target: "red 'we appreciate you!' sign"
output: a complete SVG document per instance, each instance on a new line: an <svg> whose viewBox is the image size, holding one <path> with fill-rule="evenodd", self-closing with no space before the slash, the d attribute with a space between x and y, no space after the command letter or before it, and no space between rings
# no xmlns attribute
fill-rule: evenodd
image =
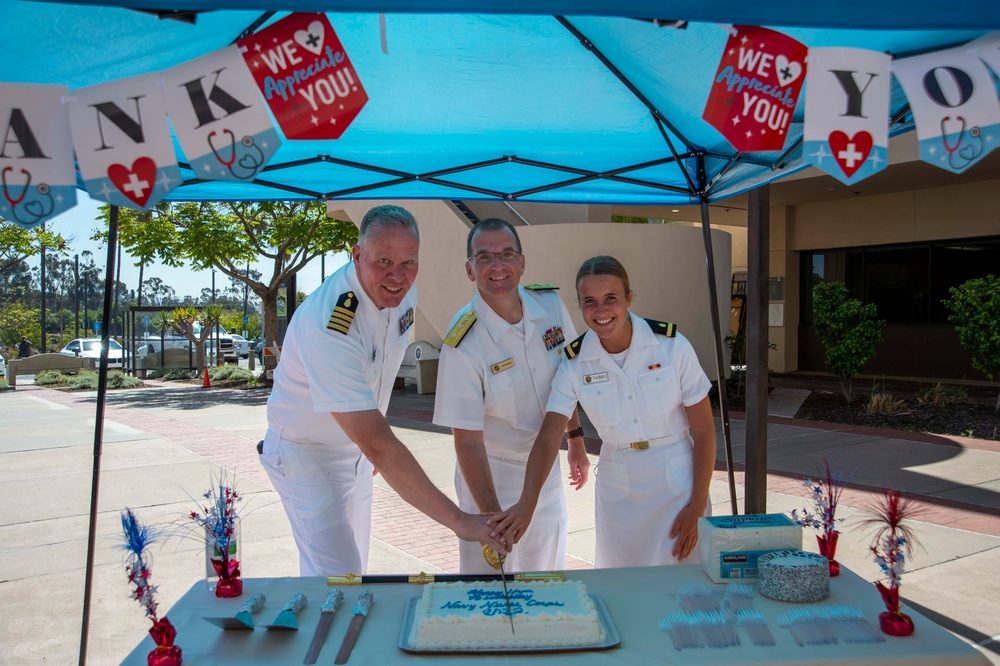
<svg viewBox="0 0 1000 666"><path fill-rule="evenodd" d="M351 62L325 14L321 13L293 13L261 31L238 42L246 62L268 105L288 140L335 139L340 137L368 101L367 95Z"/></svg>
<svg viewBox="0 0 1000 666"><path fill-rule="evenodd" d="M736 25L727 42L702 117L721 133L739 152L780 151L787 137L788 128L805 79L807 47L789 36L766 28Z"/></svg>

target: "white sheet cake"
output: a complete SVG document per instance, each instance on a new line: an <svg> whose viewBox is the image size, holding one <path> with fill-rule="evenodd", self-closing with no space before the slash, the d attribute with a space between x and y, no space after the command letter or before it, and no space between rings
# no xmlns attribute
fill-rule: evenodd
<svg viewBox="0 0 1000 666"><path fill-rule="evenodd" d="M556 581L508 582L510 613L509 617L502 583L498 581L482 582L434 583L424 586L422 597L415 607L412 631L409 638L411 647L422 650L432 649L451 650L570 647L596 644L605 639L605 630L599 619L597 610L583 583L579 581ZM515 626L512 634L511 617Z"/></svg>

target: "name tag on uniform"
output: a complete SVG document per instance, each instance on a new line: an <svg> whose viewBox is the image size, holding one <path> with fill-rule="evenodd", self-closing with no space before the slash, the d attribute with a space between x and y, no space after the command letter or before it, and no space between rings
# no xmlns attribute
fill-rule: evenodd
<svg viewBox="0 0 1000 666"><path fill-rule="evenodd" d="M609 380L609 374L606 372L583 376L586 384L605 382Z"/></svg>
<svg viewBox="0 0 1000 666"><path fill-rule="evenodd" d="M515 362L512 357L491 366L491 370L494 375L507 370L515 366Z"/></svg>

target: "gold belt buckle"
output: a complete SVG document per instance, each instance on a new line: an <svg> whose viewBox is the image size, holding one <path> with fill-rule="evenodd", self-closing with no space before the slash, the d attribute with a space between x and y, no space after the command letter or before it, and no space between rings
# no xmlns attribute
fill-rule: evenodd
<svg viewBox="0 0 1000 666"><path fill-rule="evenodd" d="M632 442L629 447L636 450L647 450L649 447L649 441L639 441L637 442Z"/></svg>

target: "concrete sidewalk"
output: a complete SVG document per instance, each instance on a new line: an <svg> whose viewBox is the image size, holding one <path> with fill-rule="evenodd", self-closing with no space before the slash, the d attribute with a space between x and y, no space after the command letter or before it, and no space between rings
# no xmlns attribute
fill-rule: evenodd
<svg viewBox="0 0 1000 666"><path fill-rule="evenodd" d="M855 471L837 512L844 519L837 560L871 581L879 576L866 548L871 534L857 527L864 508L888 485L917 498L924 510L915 528L922 547L913 556L901 589L906 603L980 648L1000 666L1000 581L993 562L1000 553L1000 443L838 427L775 417L769 423L768 511L779 512L809 505L800 477L815 474L825 456L833 466ZM144 635L149 625L136 601L130 599L119 544L121 508L133 507L144 522L171 524L176 535L189 525L184 517L222 465L238 474L237 488L245 495L242 526L244 576L297 576L297 556L285 515L257 461L254 445L264 435L266 392L212 389L166 384L138 390L110 392L106 414L88 663L117 664ZM93 456L95 395L23 386L0 396L0 543L0 664L74 663L78 656ZM457 570L457 542L450 532L410 508L378 477L374 497L371 573ZM395 391L389 410L390 422L438 487L453 497L454 450L449 432L430 423L434 396L419 396L411 389ZM152 580L158 586L161 609L167 609L204 575L203 547L198 539L173 536L156 549ZM580 491L568 490L570 525L568 568L590 568L594 556L593 482ZM711 496L715 515L731 513L724 465L718 465ZM738 498L742 499L743 420L731 419ZM805 531L804 548L817 549L811 530ZM591 437L588 449L600 443Z"/></svg>

